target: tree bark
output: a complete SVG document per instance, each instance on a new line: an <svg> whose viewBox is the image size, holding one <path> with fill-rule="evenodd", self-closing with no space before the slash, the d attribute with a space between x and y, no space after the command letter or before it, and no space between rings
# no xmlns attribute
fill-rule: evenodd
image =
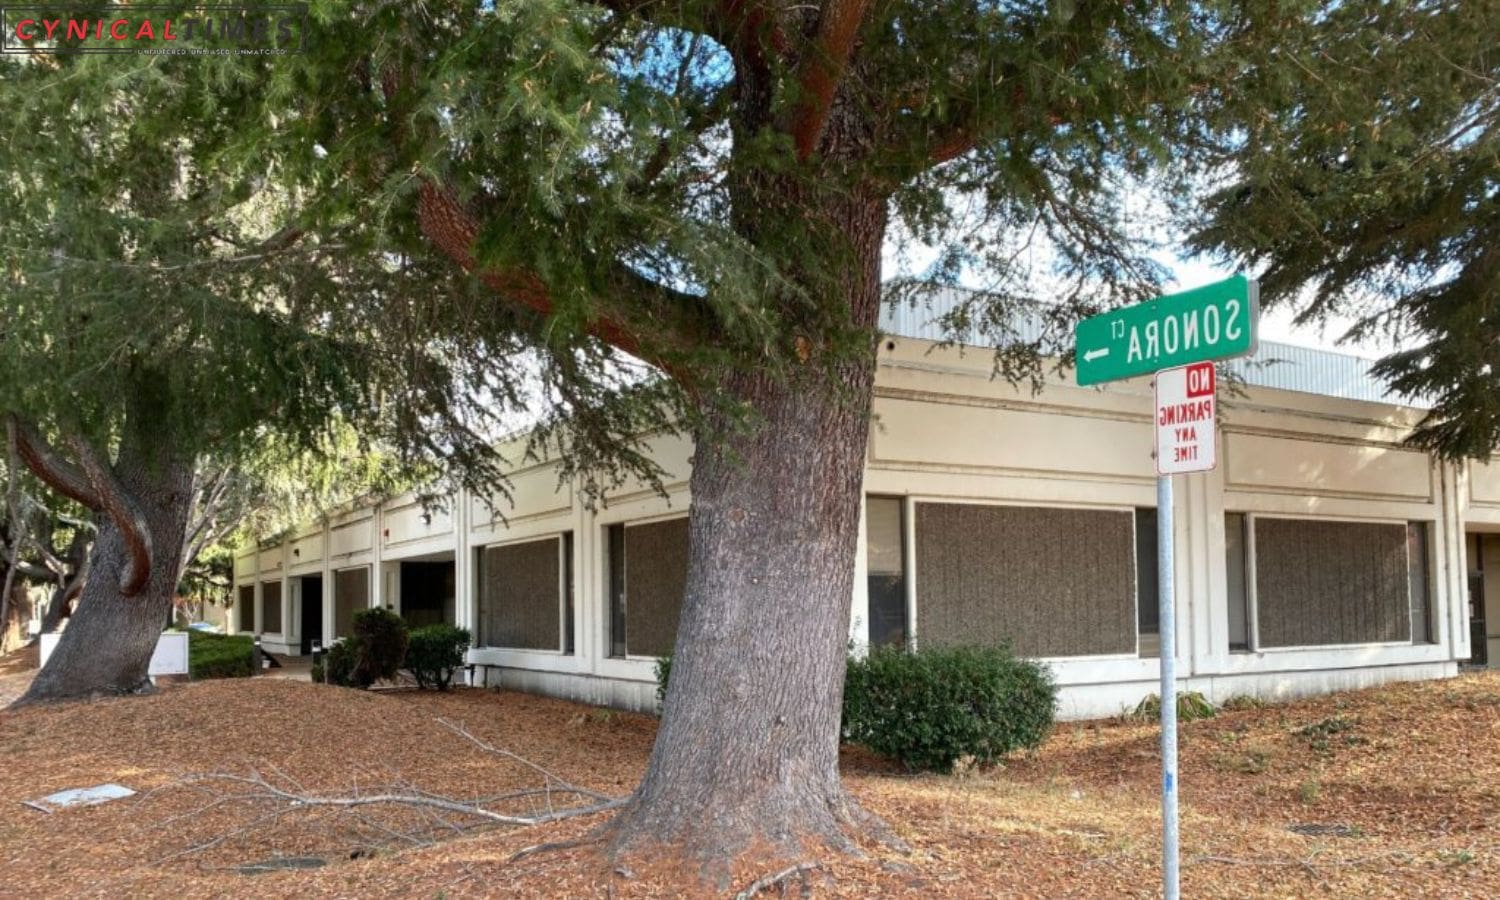
<svg viewBox="0 0 1500 900"><path fill-rule="evenodd" d="M880 250L886 218L883 196L854 193L800 211L837 231L846 263L826 307L847 311L848 325L872 335L862 350L823 360L812 347L803 372L778 377L749 365L722 372L716 388L751 407L760 420L750 429L738 428L709 406L694 456L687 584L663 718L643 784L612 825L615 856L667 852L697 861L708 879L723 882L736 855L797 856L815 843L847 850L863 825L873 822L843 790L838 771L841 708L866 443L875 363L873 332L878 317Z"/></svg>
<svg viewBox="0 0 1500 900"><path fill-rule="evenodd" d="M120 489L140 512L155 550L143 590L127 597L125 573L134 561L130 546L114 516L100 516L86 582L75 610L53 654L15 706L109 695L140 693L152 690L147 674L149 661L174 601L181 549L192 502L193 459L183 457L172 439L151 425L157 419L150 404L138 400L127 404L127 417L113 473Z"/></svg>

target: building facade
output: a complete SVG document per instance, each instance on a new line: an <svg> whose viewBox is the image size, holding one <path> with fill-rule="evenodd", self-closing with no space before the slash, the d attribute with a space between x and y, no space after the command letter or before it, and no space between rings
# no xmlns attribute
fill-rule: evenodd
<svg viewBox="0 0 1500 900"><path fill-rule="evenodd" d="M1221 393L1221 446L1216 470L1178 478L1175 503L1178 672L1182 687L1221 701L1235 695L1278 697L1453 675L1463 661L1500 660L1500 466L1445 463L1401 443L1423 412L1385 401L1354 357L1266 345L1260 356L1300 355L1303 368L1245 367L1243 390ZM998 641L1050 665L1059 683L1062 718L1115 715L1158 688L1152 392L1148 378L1085 389L1055 377L1038 393L993 378L989 351L943 346L919 336L890 338L881 348L850 629L854 645ZM515 470L503 521L483 499L463 492L441 510L427 510L409 498L353 509L238 556L233 628L259 633L272 652L306 653L312 639L342 638L356 609L385 604L416 624L447 620L474 632L472 681L635 709L654 706L654 659L672 648L685 573L691 445L665 436L652 449L668 474L665 497L638 483L616 491L595 511L559 483L553 464Z"/></svg>

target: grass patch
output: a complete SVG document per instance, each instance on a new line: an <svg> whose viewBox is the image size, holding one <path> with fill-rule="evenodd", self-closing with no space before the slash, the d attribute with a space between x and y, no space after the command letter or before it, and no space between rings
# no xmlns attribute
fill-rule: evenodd
<svg viewBox="0 0 1500 900"><path fill-rule="evenodd" d="M1217 714L1217 709L1201 692L1191 691L1178 694L1176 700L1177 716L1178 722L1184 722L1212 718ZM1132 710L1124 716L1127 720L1135 722L1153 722L1160 719L1161 711L1161 697L1154 693L1146 697Z"/></svg>
<svg viewBox="0 0 1500 900"><path fill-rule="evenodd" d="M1221 709L1225 711L1241 711L1262 709L1268 705L1266 700L1247 694L1239 694L1226 699L1221 705Z"/></svg>
<svg viewBox="0 0 1500 900"><path fill-rule="evenodd" d="M1309 748L1318 753L1331 753L1336 745L1351 746L1366 743L1366 739L1351 733L1357 724L1357 719L1339 714L1293 729L1293 734L1307 739Z"/></svg>

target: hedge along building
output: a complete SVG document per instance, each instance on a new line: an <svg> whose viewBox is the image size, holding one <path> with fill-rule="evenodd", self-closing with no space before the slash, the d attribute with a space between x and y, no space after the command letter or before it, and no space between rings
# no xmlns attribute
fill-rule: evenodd
<svg viewBox="0 0 1500 900"><path fill-rule="evenodd" d="M1053 377L1038 395L993 378L989 351L940 346L930 310L888 310L878 369L850 635L854 644L1003 643L1050 664L1061 687L1061 716L1112 715L1155 690L1158 673L1151 385L1146 377L1090 389ZM1178 657L1183 686L1220 701L1234 695L1281 696L1453 675L1470 654L1471 626L1485 614L1500 627L1500 466L1446 464L1401 444L1422 411L1389 402L1356 357L1264 343L1257 364L1235 364L1247 383L1242 396L1223 394L1220 463L1213 472L1180 477L1176 494ZM304 651L311 640L346 636L354 609L383 603L415 622L450 621L474 631L471 680L634 709L654 705L654 659L672 648L685 574L690 443L664 436L652 450L667 472L665 498L641 484L626 485L593 512L558 482L553 464L539 463L512 473L514 502L502 522L478 496L459 494L444 511L426 511L409 498L352 510L237 557L235 626L260 633L272 651ZM1488 563L1494 584L1465 576Z"/></svg>

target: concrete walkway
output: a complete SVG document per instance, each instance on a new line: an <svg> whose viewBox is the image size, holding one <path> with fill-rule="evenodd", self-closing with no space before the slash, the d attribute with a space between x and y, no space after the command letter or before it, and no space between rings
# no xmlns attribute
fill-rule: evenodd
<svg viewBox="0 0 1500 900"><path fill-rule="evenodd" d="M291 656L275 655L275 659L282 664L280 668L263 669L263 677L286 680L312 682L311 672L312 662L311 656Z"/></svg>

